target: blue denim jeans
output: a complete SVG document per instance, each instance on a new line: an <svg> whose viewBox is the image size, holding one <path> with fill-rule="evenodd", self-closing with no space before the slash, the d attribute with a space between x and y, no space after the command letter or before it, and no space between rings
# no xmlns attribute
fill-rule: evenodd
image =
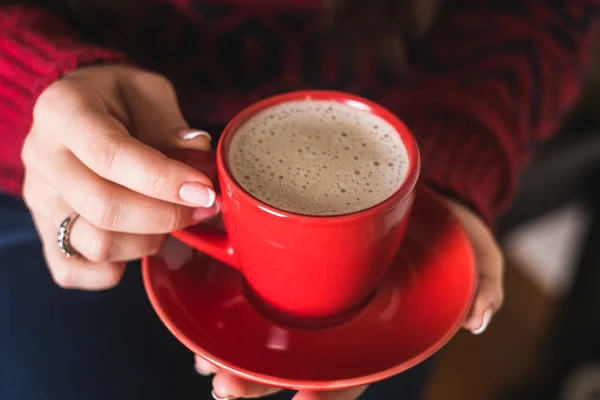
<svg viewBox="0 0 600 400"><path fill-rule="evenodd" d="M210 380L195 374L192 354L172 336L162 324L150 306L143 289L138 263L130 263L120 285L108 291L94 292L61 289L54 284L44 262L41 246L31 219L22 201L0 194L0 400L151 400L155 399L194 400L210 399ZM417 400L420 396L431 362L425 362L407 372L371 386L361 399L390 399ZM290 399L294 393L288 392L273 396L273 400Z"/></svg>

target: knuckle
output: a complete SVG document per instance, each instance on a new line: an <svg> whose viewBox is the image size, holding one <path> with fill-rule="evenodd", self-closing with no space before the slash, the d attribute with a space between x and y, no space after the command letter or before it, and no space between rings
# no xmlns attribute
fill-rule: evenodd
<svg viewBox="0 0 600 400"><path fill-rule="evenodd" d="M118 167L120 156L119 147L115 141L104 135L98 134L90 137L87 147L88 148L86 158L90 164L91 168L101 175L103 176L107 176ZM84 121L83 124L88 126L91 124Z"/></svg>
<svg viewBox="0 0 600 400"><path fill-rule="evenodd" d="M33 187L30 183L30 179L26 176L23 186L22 191L23 200L28 209L32 210L35 206L34 205L34 201L35 197L32 193L32 189Z"/></svg>
<svg viewBox="0 0 600 400"><path fill-rule="evenodd" d="M32 160L34 159L33 152L33 148L31 142L31 134L29 134L25 140L21 152L21 160L26 168L30 165Z"/></svg>
<svg viewBox="0 0 600 400"><path fill-rule="evenodd" d="M85 207L84 215L86 219L99 228L108 229L112 229L117 223L119 211L118 210L118 203L112 195L104 190L99 190L90 194Z"/></svg>
<svg viewBox="0 0 600 400"><path fill-rule="evenodd" d="M80 106L83 102L83 97L78 87L69 81L64 80L55 83L42 92L38 98L34 107L33 113L34 121L40 120L45 121L52 121L57 116L64 115L66 111L66 106Z"/></svg>
<svg viewBox="0 0 600 400"><path fill-rule="evenodd" d="M42 200L39 195L36 195L32 193L34 190L32 185L27 184L23 188L23 200L26 206L30 212L37 215L37 216L46 217L48 216L48 211L47 206Z"/></svg>
<svg viewBox="0 0 600 400"><path fill-rule="evenodd" d="M22 191L23 200L28 209L32 212L47 218L52 214L52 206L56 202L45 193L41 192L38 185L34 182L31 181L31 177L26 175Z"/></svg>
<svg viewBox="0 0 600 400"><path fill-rule="evenodd" d="M174 86L168 78L162 74L150 71L139 71L132 77L134 85L157 85L161 87L174 90Z"/></svg>

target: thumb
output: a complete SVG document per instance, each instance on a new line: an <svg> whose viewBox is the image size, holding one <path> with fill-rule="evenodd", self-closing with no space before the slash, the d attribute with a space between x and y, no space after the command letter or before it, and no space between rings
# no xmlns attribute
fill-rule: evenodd
<svg viewBox="0 0 600 400"><path fill-rule="evenodd" d="M121 77L120 84L129 115L129 128L133 135L139 140L148 145L161 151L176 150L180 149L210 151L210 134L201 130L190 129L180 110L175 89L172 83L165 77L158 74L137 70L133 70Z"/></svg>
<svg viewBox="0 0 600 400"><path fill-rule="evenodd" d="M501 307L504 295L503 290L503 279L504 261L501 249L492 232L482 219L469 209L461 204L448 200L449 206L462 225L470 240L476 260L478 271L478 288L468 316L462 326L475 334L480 334L484 332L489 324L495 312Z"/></svg>

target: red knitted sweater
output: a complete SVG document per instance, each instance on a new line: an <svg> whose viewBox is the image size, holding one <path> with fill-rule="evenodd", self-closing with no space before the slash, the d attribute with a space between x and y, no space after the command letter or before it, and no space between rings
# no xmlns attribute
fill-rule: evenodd
<svg viewBox="0 0 600 400"><path fill-rule="evenodd" d="M421 148L425 181L464 200L489 220L498 215L515 190L519 171L540 143L548 138L579 92L592 26L600 10L600 0L450 0L432 32L411 54L411 72L404 76L391 73L372 53L369 43L344 43L337 35L319 30L317 15L321 8L318 0L156 0L143 3L133 19L99 12L96 21L82 24L41 8L5 7L0 9L0 189L19 195L23 178L20 149L31 123L32 109L37 97L49 84L79 66L97 62L130 62L166 74L176 85L183 111L192 126L214 131L245 106L265 96L289 90L323 88L353 92L375 100L398 114L412 128Z"/></svg>

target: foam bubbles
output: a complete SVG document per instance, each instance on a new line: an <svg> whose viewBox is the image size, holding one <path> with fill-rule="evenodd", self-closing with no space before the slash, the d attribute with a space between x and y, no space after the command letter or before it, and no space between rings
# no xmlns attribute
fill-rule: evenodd
<svg viewBox="0 0 600 400"><path fill-rule="evenodd" d="M276 208L301 214L316 215L339 215L366 209L383 201L399 188L405 178L408 166L406 150L395 130L387 122L367 112L338 102L306 100L281 104L257 114L240 127L232 140L228 160L233 175L240 185L252 195Z"/></svg>

